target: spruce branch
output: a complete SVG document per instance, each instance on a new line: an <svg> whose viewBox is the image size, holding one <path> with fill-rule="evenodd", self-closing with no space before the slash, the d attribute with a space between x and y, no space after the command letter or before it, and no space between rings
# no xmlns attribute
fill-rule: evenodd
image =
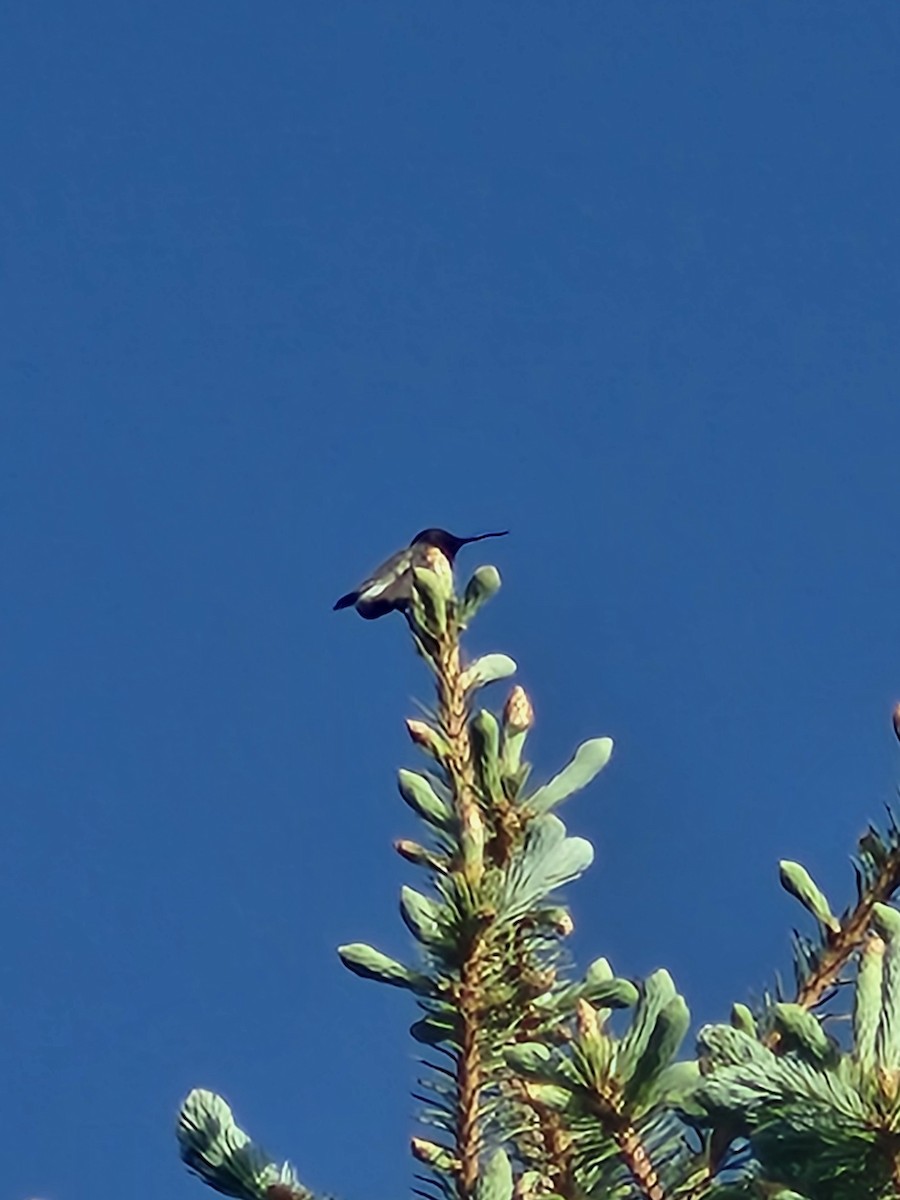
<svg viewBox="0 0 900 1200"><path fill-rule="evenodd" d="M444 1133L444 1142L415 1138L412 1154L430 1170L437 1188L458 1200L476 1200L492 1153L506 1147L521 1172L514 1186L517 1195L557 1193L575 1196L569 1137L561 1116L535 1104L507 1060L507 1050L522 1040L545 1035L557 1039L579 995L596 991L597 979L570 986L557 976L561 941L573 931L568 911L547 901L552 891L578 877L591 862L594 850L584 839L569 837L562 822L548 810L592 779L610 757L611 741L601 738L580 748L571 764L545 788L524 795L529 769L521 755L534 715L522 687L514 686L499 717L473 704L478 691L515 671L515 663L506 655L490 654L466 663L459 638L481 604L498 590L499 576L495 568L479 567L460 600L455 592L450 564L437 547L431 547L412 570L410 600L404 611L414 644L435 678L435 709L406 724L412 741L434 762L429 772L400 771L400 794L426 826L425 838L394 843L403 858L429 873L434 898L408 888L402 890L401 914L420 947L423 964L416 970L370 947L352 944L339 950L344 963L354 972L416 993L424 1015L411 1029L417 1041L448 1056L451 1068L441 1068L440 1081L424 1082L422 1120Z"/></svg>
<svg viewBox="0 0 900 1200"><path fill-rule="evenodd" d="M435 548L428 557L435 584L422 572L417 573L416 592L422 603L411 607L408 617L415 640L426 647L435 673L437 697L437 722L442 741L441 756L447 775L460 835L456 859L451 863L450 874L459 873L467 888L476 892L483 876L485 835L469 729L470 711L468 682L462 668L459 642L460 624L453 605L447 610L452 588L452 568L440 550ZM459 1049L456 1065L456 1102L454 1166L460 1198L472 1198L477 1183L482 1145L480 1104L483 1081L481 1045L486 925L492 917L485 912L480 923L460 945L459 977L453 991L457 1014ZM423 619L430 599L434 622Z"/></svg>
<svg viewBox="0 0 900 1200"><path fill-rule="evenodd" d="M484 578L495 592L500 578L481 569L470 583L462 606L441 587L451 576L435 550L429 563L433 575L417 572L417 592L423 593L407 613L415 642L435 674L437 701L434 731L418 722L411 732L420 746L438 759L446 774L459 835L458 847L448 869L459 893L466 893L477 920L469 935L458 942L458 977L453 987L457 1026L455 1143L454 1158L458 1196L471 1197L477 1185L487 1126L496 1122L497 1104L510 1110L509 1122L523 1094L504 1075L498 1050L523 1019L530 1000L552 988L556 972L548 972L527 928L529 904L516 914L503 880L513 878L516 855L522 856L526 828L513 802L525 777L520 760L523 738L534 719L525 691L515 687L504 711L503 731L487 710L472 716L473 690L509 674L516 666L506 655L490 655L463 667L459 635L475 609L471 597L485 598ZM543 1158L561 1155L562 1138L548 1135ZM548 1172L558 1179L568 1172L568 1166L559 1161ZM435 604L432 594L440 590L443 603ZM486 1094L491 1093L494 1101L485 1106Z"/></svg>
<svg viewBox="0 0 900 1200"><path fill-rule="evenodd" d="M195 1089L186 1097L179 1114L177 1132L181 1157L188 1168L219 1193L242 1200L314 1200L313 1194L300 1183L290 1163L277 1164L235 1122L230 1107L220 1096L204 1089Z"/></svg>
<svg viewBox="0 0 900 1200"><path fill-rule="evenodd" d="M900 887L900 830L889 809L887 834L882 834L871 825L860 840L856 860L857 902L838 918L833 915L826 899L801 864L786 861L781 863L781 881L786 890L796 897L816 919L818 930L817 941L795 935L795 972L797 980L794 1003L809 1011L816 1010L832 996L843 980L845 971L864 946L877 906L891 900ZM776 1027L770 1027L764 1035L765 1044L776 1049L782 1043L782 1032Z"/></svg>
<svg viewBox="0 0 900 1200"><path fill-rule="evenodd" d="M892 843L876 868L874 876L866 886L856 905L840 921L840 928L831 935L816 968L798 989L796 1002L807 1008L815 1008L838 982L841 972L852 957L861 947L871 923L872 915L876 905L890 901L900 887L900 842L896 838L897 828L891 820ZM860 847L862 853L866 851L865 837Z"/></svg>
<svg viewBox="0 0 900 1200"><path fill-rule="evenodd" d="M480 1112L480 1098L483 1079L480 1041L481 1037L483 982L481 975L483 944L477 936L473 939L468 957L461 967L459 989L457 994L461 1044L457 1067L458 1108L456 1132L460 1193L464 1198L472 1195L478 1178L480 1153L482 1148Z"/></svg>
<svg viewBox="0 0 900 1200"><path fill-rule="evenodd" d="M807 1010L816 1010L833 996L840 984L847 981L844 972L865 944L876 906L890 901L900 888L900 828L892 810L887 808L887 830L883 834L872 824L860 839L854 864L857 887L857 901L839 917L835 917L826 898L805 869L798 863L784 860L780 865L781 884L813 915L817 923L817 937L813 940L795 933L794 943L796 984L794 1002ZM892 709L892 726L895 734L900 741L900 703ZM769 1029L764 1036L768 1045L778 1047L781 1038L777 1030Z"/></svg>
<svg viewBox="0 0 900 1200"><path fill-rule="evenodd" d="M456 813L462 833L461 841L462 861L458 864L470 884L477 885L483 868L483 860L480 851L483 846L483 824L479 805L469 726L469 702L460 659L459 630L455 622L449 622L437 635L435 663L438 699L438 720L447 744L446 766L450 777Z"/></svg>
<svg viewBox="0 0 900 1200"><path fill-rule="evenodd" d="M541 1100L539 1092L524 1081L516 1079L511 1085L522 1102L533 1114L539 1143L537 1161L542 1164L542 1173L552 1194L568 1197L574 1196L576 1189L571 1136L559 1114Z"/></svg>
<svg viewBox="0 0 900 1200"><path fill-rule="evenodd" d="M412 742L431 760L427 770L399 772L399 793L424 826L419 838L394 842L400 856L427 874L427 890L401 888L400 913L419 950L413 967L360 942L339 947L340 958L352 973L410 992L421 1013L410 1032L421 1045L425 1072L417 1081L420 1118L435 1134L411 1139L412 1155L426 1169L413 1193L432 1200L435 1188L448 1200L887 1200L900 1197L900 913L887 903L900 887L900 829L891 813L885 835L871 827L860 841L856 860L857 902L838 918L804 866L782 861L781 883L816 919L817 938L795 935L796 993L792 1002L779 992L756 1017L745 1005L734 1005L730 1025L707 1026L700 1032L698 1061L675 1061L690 1020L686 1004L665 970L639 984L617 977L602 957L575 979L562 948L574 925L554 893L582 875L594 857L590 842L570 836L554 810L604 769L613 747L609 738L589 739L549 782L530 790L524 747L535 717L523 688L514 685L499 716L474 704L480 690L513 674L517 665L503 653L466 661L459 640L476 612L501 586L495 567L480 567L458 597L450 561L439 546L425 545L402 567L407 596L394 595L388 608L403 610L415 646L434 676L435 707L406 723ZM196 1088L184 1103L177 1128L182 1159L209 1187L239 1200L316 1200L288 1163L274 1162L238 1126L222 1097ZM851 980L855 986L850 1048L827 1034L819 1008ZM616 1010L631 1010L628 1023L609 1025ZM900 705L892 719L900 739Z"/></svg>

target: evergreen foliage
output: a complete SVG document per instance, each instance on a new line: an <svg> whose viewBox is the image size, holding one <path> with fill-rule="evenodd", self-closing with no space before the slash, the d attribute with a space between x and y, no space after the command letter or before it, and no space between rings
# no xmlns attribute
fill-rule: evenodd
<svg viewBox="0 0 900 1200"><path fill-rule="evenodd" d="M401 889L400 913L418 948L411 966L358 942L338 949L343 963L356 975L411 991L420 1013L410 1030L423 1055L419 1118L427 1135L412 1138L419 1196L471 1200L880 1200L900 1195L900 913L888 904L900 883L900 830L890 814L886 833L870 828L860 841L855 861L857 896L839 917L803 866L790 860L780 863L782 885L813 918L813 933L794 935L795 987L789 996L778 986L754 1008L735 1003L729 1021L701 1028L694 1057L679 1057L692 1018L668 971L660 970L641 982L620 978L602 957L578 977L563 949L574 923L557 891L578 879L593 861L591 843L570 833L556 812L563 801L592 782L611 757L613 742L604 736L585 742L555 778L533 788L524 752L534 713L524 689L514 685L499 715L480 706L482 689L515 673L516 663L501 653L464 663L460 635L501 584L495 567L479 567L459 598L448 561L435 549L426 568L417 568L406 617L415 647L435 679L436 702L427 720L408 720L409 736L428 761L421 769L399 771L399 794L421 823L420 839L396 842L397 853L422 872L422 884ZM223 1099L197 1089L187 1097L178 1120L182 1160L216 1191L244 1200L314 1200L288 1163L276 1164L239 1129ZM831 1017L849 1016L847 1038L834 1037Z"/></svg>

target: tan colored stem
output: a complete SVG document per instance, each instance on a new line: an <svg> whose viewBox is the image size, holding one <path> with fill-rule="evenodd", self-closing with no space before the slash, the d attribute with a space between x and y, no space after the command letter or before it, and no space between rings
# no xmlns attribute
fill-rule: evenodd
<svg viewBox="0 0 900 1200"><path fill-rule="evenodd" d="M891 1161L891 1181L895 1196L900 1197L900 1159L895 1154Z"/></svg>
<svg viewBox="0 0 900 1200"><path fill-rule="evenodd" d="M461 1196L473 1196L478 1179L481 1142L479 1123L480 1093L482 1078L479 1038L481 1019L480 940L475 939L469 957L463 966L458 997L461 1026L461 1049L457 1069L458 1112L457 1117L457 1153L460 1163L459 1182Z"/></svg>
<svg viewBox="0 0 900 1200"><path fill-rule="evenodd" d="M450 751L447 765L452 781L458 816L464 825L472 808L478 809L475 773L468 725L469 709L465 690L462 683L462 674L457 630L451 628L439 643L437 661L437 686L440 718Z"/></svg>
<svg viewBox="0 0 900 1200"><path fill-rule="evenodd" d="M478 1179L481 1142L479 1117L482 1070L480 1043L483 939L477 933L471 940L461 967L456 997L460 1026L460 1050L456 1074L458 1105L456 1131L456 1153L460 1164L458 1178L459 1192L463 1200L473 1196ZM439 718L449 750L446 766L451 781L456 812L462 830L470 829L474 821L480 821L480 810L468 723L469 707L463 683L457 627L452 622L438 643L436 657ZM475 882L463 861L455 865L471 883Z"/></svg>
<svg viewBox="0 0 900 1200"><path fill-rule="evenodd" d="M639 1136L632 1125L628 1124L616 1133L616 1141L635 1182L647 1200L666 1200L666 1193Z"/></svg>
<svg viewBox="0 0 900 1200"><path fill-rule="evenodd" d="M535 1116L542 1149L546 1160L545 1174L553 1193L569 1199L575 1196L576 1192L572 1169L571 1139L558 1116L529 1093L527 1086L516 1080L518 1098L531 1109Z"/></svg>
<svg viewBox="0 0 900 1200"><path fill-rule="evenodd" d="M611 1090L607 1084L596 1088L594 1099L594 1108L598 1117L613 1137L633 1179L645 1200L667 1200L667 1194L648 1154L638 1131L623 1113L621 1096L617 1090Z"/></svg>
<svg viewBox="0 0 900 1200"><path fill-rule="evenodd" d="M461 829L461 855L454 867L476 891L484 868L480 852L474 862L466 856L467 837L483 825L485 814L495 827L488 852L493 863L502 866L508 859L520 829L515 811L505 797L482 801L469 730L470 709L460 657L459 629L451 619L446 632L436 641L435 656L439 719L448 752L444 761L452 788L456 815ZM480 1122L481 1094L485 1084L482 1041L486 982L485 973L491 949L489 917L472 939L465 950L455 997L460 1027L460 1051L456 1073L458 1105L456 1127L456 1155L459 1161L458 1186L461 1200L472 1200L478 1180L482 1144ZM544 1113L541 1128L548 1156L557 1177L557 1189L564 1195L573 1195L570 1160L564 1130L552 1114ZM490 813L484 814L483 804L489 804ZM527 964L519 962L523 972Z"/></svg>

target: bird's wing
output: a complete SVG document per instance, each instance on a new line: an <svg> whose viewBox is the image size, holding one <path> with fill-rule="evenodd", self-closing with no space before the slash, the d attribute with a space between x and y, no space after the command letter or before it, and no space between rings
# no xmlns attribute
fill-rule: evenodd
<svg viewBox="0 0 900 1200"><path fill-rule="evenodd" d="M409 550L401 550L392 555L371 572L369 576L358 586L357 590L360 597L373 600L387 593L405 573L403 569L404 562L409 556Z"/></svg>
<svg viewBox="0 0 900 1200"><path fill-rule="evenodd" d="M373 600L380 596L389 589L391 585L396 581L396 576L391 576L384 578L376 575L364 581L359 587L357 591L358 596L367 600Z"/></svg>

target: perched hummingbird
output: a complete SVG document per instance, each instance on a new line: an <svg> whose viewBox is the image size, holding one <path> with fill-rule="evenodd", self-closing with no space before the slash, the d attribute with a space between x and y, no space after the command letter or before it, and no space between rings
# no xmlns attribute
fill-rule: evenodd
<svg viewBox="0 0 900 1200"><path fill-rule="evenodd" d="M407 547L393 554L352 591L341 597L333 606L333 611L353 606L364 619L375 619L393 611L402 611L410 599L413 579L412 568L428 566L430 549L438 549L453 564L455 556L463 545L494 537L505 536L509 531L492 532L472 537L458 537L441 528L429 528L418 533Z"/></svg>

